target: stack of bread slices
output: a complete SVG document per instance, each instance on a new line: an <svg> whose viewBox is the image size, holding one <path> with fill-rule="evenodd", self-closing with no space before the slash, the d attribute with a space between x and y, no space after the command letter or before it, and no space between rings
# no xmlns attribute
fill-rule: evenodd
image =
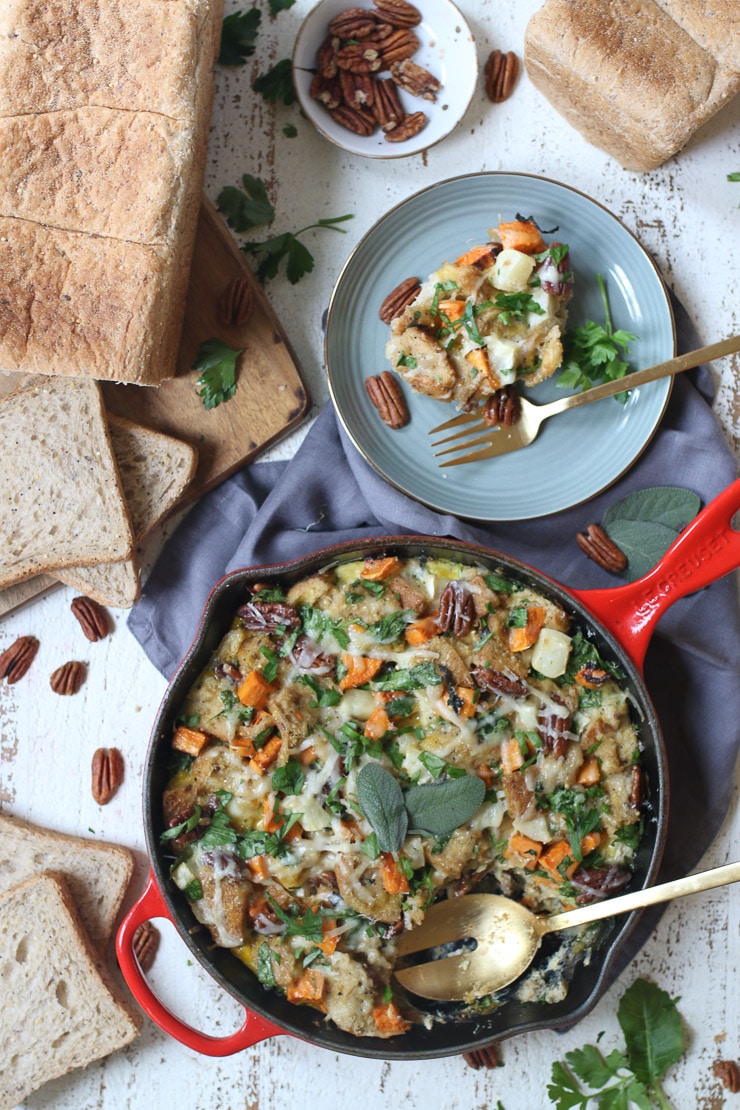
<svg viewBox="0 0 740 1110"><path fill-rule="evenodd" d="M109 969L106 950L133 871L133 856L123 847L46 830L16 818L0 815L0 1060L0 1110L10 1110L45 1083L101 1058L132 1042L141 1028L141 1016L126 998Z"/></svg>
<svg viewBox="0 0 740 1110"><path fill-rule="evenodd" d="M190 444L106 413L98 381L32 375L0 400L0 438L4 445L6 462L0 473L0 589L40 575L50 575L103 604L121 608L131 607L140 594L140 576L136 547L183 497L196 469L197 453Z"/></svg>

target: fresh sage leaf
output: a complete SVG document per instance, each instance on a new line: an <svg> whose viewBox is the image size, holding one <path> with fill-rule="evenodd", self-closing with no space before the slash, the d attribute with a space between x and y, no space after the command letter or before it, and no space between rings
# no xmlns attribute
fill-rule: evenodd
<svg viewBox="0 0 740 1110"><path fill-rule="evenodd" d="M699 512L701 502L697 494L685 488L659 486L634 491L608 507L603 517L602 526L608 531L610 525L619 520L640 521L661 524L676 531L682 530Z"/></svg>
<svg viewBox="0 0 740 1110"><path fill-rule="evenodd" d="M660 560L671 545L678 538L679 532L660 523L628 520L618 520L604 530L628 558L627 568L623 573L624 578L631 581L641 577L652 569Z"/></svg>
<svg viewBox="0 0 740 1110"><path fill-rule="evenodd" d="M413 786L406 792L406 807L408 814L408 824L410 832L430 835L439 839L448 836L456 829L468 821L484 801L485 785L477 776L467 775L438 783Z"/></svg>
<svg viewBox="0 0 740 1110"><path fill-rule="evenodd" d="M383 852L397 852L402 847L408 827L408 818L404 804L404 797L400 786L394 776L379 764L370 762L360 770L357 776L357 795L360 808L375 832L379 849Z"/></svg>

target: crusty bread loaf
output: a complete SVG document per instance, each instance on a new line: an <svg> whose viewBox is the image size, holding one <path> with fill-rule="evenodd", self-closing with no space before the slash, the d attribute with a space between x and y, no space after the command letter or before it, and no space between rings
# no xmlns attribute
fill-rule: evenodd
<svg viewBox="0 0 740 1110"><path fill-rule="evenodd" d="M125 894L133 873L133 855L127 848L97 840L64 834L37 826L16 817L0 813L0 894L28 878L48 870L60 874L66 883L93 943L98 949L103 949L109 940Z"/></svg>
<svg viewBox="0 0 740 1110"><path fill-rule="evenodd" d="M223 0L62 0L51 6L44 0L11 0L0 9L0 249L3 295L0 299L0 369L155 384L174 374L203 181L213 89L213 67L220 39Z"/></svg>
<svg viewBox="0 0 740 1110"><path fill-rule="evenodd" d="M103 959L92 946L64 881L49 872L27 880L0 895L0 1076L0 1110L10 1110L46 1082L107 1055L133 1041L142 1021L109 979Z"/></svg>
<svg viewBox="0 0 740 1110"><path fill-rule="evenodd" d="M700 126L727 103L740 89L740 22L735 0L580 0L547 0L529 21L525 36L525 63L530 79L549 101L591 143L609 153L626 169L646 171L657 167L681 149Z"/></svg>
<svg viewBox="0 0 740 1110"><path fill-rule="evenodd" d="M108 415L111 441L131 519L136 543L140 543L173 508L181 498L194 474L197 463L197 451L182 441L136 424L125 418ZM138 560L134 555L131 559L82 568L68 568L54 573L59 580L103 604L119 608L130 608L140 596L140 578Z"/></svg>
<svg viewBox="0 0 740 1110"><path fill-rule="evenodd" d="M87 565L129 557L133 547L131 523L112 449L99 384L91 380L37 377L0 401L0 440L5 458L13 462L0 470L0 587L42 572L66 566Z"/></svg>

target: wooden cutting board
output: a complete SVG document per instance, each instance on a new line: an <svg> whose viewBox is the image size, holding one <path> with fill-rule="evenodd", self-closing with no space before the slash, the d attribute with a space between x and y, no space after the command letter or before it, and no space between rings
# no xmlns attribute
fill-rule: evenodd
<svg viewBox="0 0 740 1110"><path fill-rule="evenodd" d="M198 450L198 469L184 500L192 501L228 477L297 426L311 409L311 398L296 357L276 315L217 210L204 195L200 213L176 376L155 388L106 382L102 386L107 410L191 443ZM237 388L233 399L207 411L197 393L198 371L191 369L202 342L215 337L241 352L237 365ZM219 321L218 300L223 290L236 277L244 277L254 289L254 309L250 320L243 327L226 326ZM45 592L56 583L43 575L0 591L0 618Z"/></svg>

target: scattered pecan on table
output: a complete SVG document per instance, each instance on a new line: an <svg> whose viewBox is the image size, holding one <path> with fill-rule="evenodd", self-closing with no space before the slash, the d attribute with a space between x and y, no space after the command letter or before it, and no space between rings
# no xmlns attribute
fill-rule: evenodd
<svg viewBox="0 0 740 1110"><path fill-rule="evenodd" d="M51 689L57 694L64 696L71 696L76 694L84 683L86 676L86 665L79 661L68 661L55 670L50 677Z"/></svg>
<svg viewBox="0 0 740 1110"><path fill-rule="evenodd" d="M740 1091L740 1069L735 1061L727 1060L721 1060L714 1063L713 1068L713 1073L721 1082L724 1088L728 1090L732 1093L736 1093Z"/></svg>
<svg viewBox="0 0 740 1110"><path fill-rule="evenodd" d="M108 749L102 748L97 749L92 757L91 778L91 788L93 796L98 805L104 805L109 802L123 781L124 775L124 766L122 754L116 747Z"/></svg>
<svg viewBox="0 0 740 1110"><path fill-rule="evenodd" d="M109 620L105 610L96 600L81 595L73 600L70 607L72 612L78 621L86 638L92 642L97 642L105 638L110 632Z"/></svg>
<svg viewBox="0 0 740 1110"><path fill-rule="evenodd" d="M39 642L34 636L21 636L12 644L0 654L0 679L6 678L8 685L14 684L27 673L37 653L39 646Z"/></svg>
<svg viewBox="0 0 740 1110"><path fill-rule="evenodd" d="M486 61L484 69L485 90L489 100L494 103L501 103L510 97L519 72L519 60L517 55L511 51L504 53L500 50L493 50Z"/></svg>

